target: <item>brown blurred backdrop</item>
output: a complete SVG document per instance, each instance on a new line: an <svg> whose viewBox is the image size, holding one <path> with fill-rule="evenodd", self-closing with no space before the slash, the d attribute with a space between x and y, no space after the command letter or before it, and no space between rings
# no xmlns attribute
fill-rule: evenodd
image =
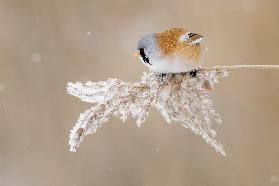
<svg viewBox="0 0 279 186"><path fill-rule="evenodd" d="M117 1L63 0L56 1L46 0L0 0L0 186L159 186L254 186L279 185L279 120L278 116L279 106L279 71L236 71L231 73L229 78L222 80L215 88L212 94L217 111L222 115L224 122L223 126L214 126L227 151L227 157L220 156L198 136L176 124L168 125L154 110L142 128L138 129L133 119L123 124L117 119L112 119L94 135L87 136L76 153L68 152L68 135L79 114L90 106L66 94L65 86L68 81L104 80L109 77L117 77L127 81L136 81L146 69L141 63L132 57L138 39L146 33L162 31L171 27L183 27L206 36L204 43L205 50L204 65L257 64L279 64L279 0L210 0L175 0L171 1L121 0Z"/></svg>

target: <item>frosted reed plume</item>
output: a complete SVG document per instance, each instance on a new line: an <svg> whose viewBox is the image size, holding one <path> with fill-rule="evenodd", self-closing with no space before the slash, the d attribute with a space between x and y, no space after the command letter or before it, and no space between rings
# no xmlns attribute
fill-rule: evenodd
<svg viewBox="0 0 279 186"><path fill-rule="evenodd" d="M173 121L178 123L184 127L189 128L195 133L199 135L218 152L225 156L225 152L221 143L216 138L216 133L211 125L212 119L221 124L221 119L215 111L211 100L209 96L209 91L214 83L217 83L219 78L227 76L227 70L209 69L211 70L199 70L195 78L191 77L188 73L176 74L168 74L163 77L159 74L153 73L144 73L140 82L133 83L129 83L116 79L108 79L107 81L80 83L82 82L71 83L70 81L67 86L68 94L75 96L86 102L93 103L92 107L80 114L79 118L71 131L69 140L70 150L75 151L85 136L96 132L98 128L108 121L111 115L118 117L124 122L130 115L138 120L136 122L139 127L145 122L151 107L155 107L165 119L169 123Z"/></svg>

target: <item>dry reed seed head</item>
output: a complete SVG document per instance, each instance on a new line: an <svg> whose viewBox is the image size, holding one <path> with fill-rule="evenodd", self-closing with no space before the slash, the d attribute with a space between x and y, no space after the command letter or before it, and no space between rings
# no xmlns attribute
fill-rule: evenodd
<svg viewBox="0 0 279 186"><path fill-rule="evenodd" d="M224 70L199 70L195 79L190 77L188 73L172 74L168 74L162 79L161 75L152 72L143 74L140 82L132 83L124 82L117 79L108 79L107 81L80 83L68 83L67 90L69 94L77 97L86 102L93 103L91 108L80 114L79 118L72 130L71 130L69 143L71 151L75 151L83 139L86 135L94 133L108 121L111 115L118 117L123 121L127 119L129 115L137 119L138 126L145 122L151 108L154 107L160 112L163 118L168 122L176 122L184 127L189 128L195 133L203 137L205 141L213 147L218 152L225 156L225 152L221 143L216 138L216 132L212 129L211 122L213 120L221 123L221 118L215 111L207 90L203 88L205 80L216 84L218 78L226 76L227 72Z"/></svg>

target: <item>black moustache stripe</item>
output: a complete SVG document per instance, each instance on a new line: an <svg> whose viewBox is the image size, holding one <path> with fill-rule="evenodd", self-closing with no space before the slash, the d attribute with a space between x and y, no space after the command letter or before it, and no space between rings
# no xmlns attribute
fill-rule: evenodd
<svg viewBox="0 0 279 186"><path fill-rule="evenodd" d="M143 48L140 48L140 54L144 62L150 65L151 65L151 62L150 64L149 59L146 55Z"/></svg>

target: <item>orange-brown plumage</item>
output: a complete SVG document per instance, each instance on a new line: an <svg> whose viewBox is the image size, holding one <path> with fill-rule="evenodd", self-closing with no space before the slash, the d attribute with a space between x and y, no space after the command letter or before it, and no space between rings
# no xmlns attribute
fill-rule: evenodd
<svg viewBox="0 0 279 186"><path fill-rule="evenodd" d="M186 42L179 42L179 38L184 34L188 32L185 29L181 28L172 28L172 29L156 34L158 45L161 50L162 54L166 56L173 55L179 55L187 59L189 59L195 61L199 61L201 54L201 48L200 44L194 45L189 45L190 42L196 39L200 35L196 35L191 38Z"/></svg>

